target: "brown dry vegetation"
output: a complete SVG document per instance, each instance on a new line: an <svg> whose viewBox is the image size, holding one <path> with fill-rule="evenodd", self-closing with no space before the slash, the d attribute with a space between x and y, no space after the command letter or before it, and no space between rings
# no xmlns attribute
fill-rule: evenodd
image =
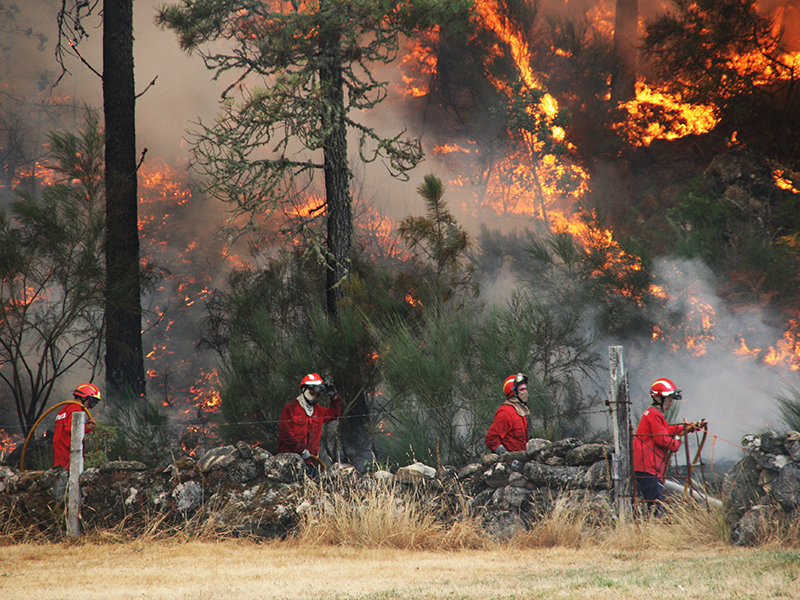
<svg viewBox="0 0 800 600"><path fill-rule="evenodd" d="M297 534L285 540L265 542L236 539L207 527L165 528L155 521L148 530L133 537L124 530L89 533L76 542L47 543L32 534L29 542L10 544L8 536L0 536L0 597L6 599L117 598L186 599L407 599L460 598L466 599L559 598L571 600L601 598L651 599L656 598L800 598L800 548L797 523L777 530L765 522L766 544L756 550L731 547L721 511L692 506L677 506L666 518L600 525L586 509L555 512L524 533L502 543L481 533L477 516L449 523L438 518L430 506L398 494L395 489L379 488L354 501L337 494L310 495Z"/></svg>

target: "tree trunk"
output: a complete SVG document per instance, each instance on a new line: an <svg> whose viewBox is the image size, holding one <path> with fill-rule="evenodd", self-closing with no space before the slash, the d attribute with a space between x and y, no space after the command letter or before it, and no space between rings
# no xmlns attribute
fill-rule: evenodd
<svg viewBox="0 0 800 600"><path fill-rule="evenodd" d="M327 59L324 67L320 69L320 81L325 87L326 102L323 124L326 130L330 132L324 143L324 173L327 208L327 244L326 307L331 318L336 319L339 301L344 295L344 286L350 274L353 237L352 199L349 188L350 174L347 152L347 131L345 121L345 88L341 65L342 61L339 37L335 32L329 32L320 39L320 51ZM342 445L345 449L361 447L366 436L366 424L368 420L368 409L364 393L353 379L352 373L333 373L334 380L343 396L355 402L348 408L347 418L340 422Z"/></svg>
<svg viewBox="0 0 800 600"><path fill-rule="evenodd" d="M612 79L611 99L616 102L625 102L635 99L635 93L638 33L638 0L616 0L615 23L615 29L613 45L613 55L617 64Z"/></svg>
<svg viewBox="0 0 800 600"><path fill-rule="evenodd" d="M327 248L328 252L326 292L327 311L332 316L336 316L336 302L343 296L342 285L349 274L353 239L352 205L349 187L350 173L348 164L344 98L344 83L341 64L341 51L337 35L330 35L321 40L321 50L327 61L320 74L321 83L325 86L326 100L324 126L330 133L324 142L324 172L328 218L327 223Z"/></svg>
<svg viewBox="0 0 800 600"><path fill-rule="evenodd" d="M142 316L140 290L135 119L135 98L133 60L133 0L111 0L104 3L103 56L103 85L105 124L106 236L105 246L106 264L106 382L109 393L131 390L139 396L145 395L145 386L141 331Z"/></svg>

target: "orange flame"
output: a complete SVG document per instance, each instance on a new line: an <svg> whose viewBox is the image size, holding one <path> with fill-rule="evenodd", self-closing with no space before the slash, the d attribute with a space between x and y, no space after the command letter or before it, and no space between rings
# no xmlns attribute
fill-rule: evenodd
<svg viewBox="0 0 800 600"><path fill-rule="evenodd" d="M707 105L694 105L682 102L679 94L672 95L667 92L652 89L642 79L636 82L636 99L620 105L628 112L628 119L614 128L621 133L635 146L649 146L654 139L677 139L688 135L707 133L713 130L719 121L715 107Z"/></svg>

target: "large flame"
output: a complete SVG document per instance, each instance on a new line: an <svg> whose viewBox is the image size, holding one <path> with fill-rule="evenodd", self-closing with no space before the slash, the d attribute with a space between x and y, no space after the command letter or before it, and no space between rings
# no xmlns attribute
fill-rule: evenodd
<svg viewBox="0 0 800 600"><path fill-rule="evenodd" d="M622 105L628 114L628 119L614 127L624 135L630 144L637 146L649 146L654 139L672 140L695 134L701 134L711 132L719 121L716 108L709 105L697 105L683 102L679 94L671 94L665 90L656 90L640 79L636 84L636 98Z"/></svg>

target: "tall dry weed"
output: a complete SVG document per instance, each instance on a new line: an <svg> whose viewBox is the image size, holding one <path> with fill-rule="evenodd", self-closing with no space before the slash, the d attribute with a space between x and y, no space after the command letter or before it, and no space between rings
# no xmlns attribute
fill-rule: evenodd
<svg viewBox="0 0 800 600"><path fill-rule="evenodd" d="M396 485L379 482L368 488L353 486L346 490L327 491L322 488L313 488L299 510L301 516L296 541L301 544L310 544L423 550L442 549L482 548L488 544L478 521L467 516L448 521L431 496L415 494Z"/></svg>
<svg viewBox="0 0 800 600"><path fill-rule="evenodd" d="M724 546L730 544L730 532L725 520L725 510L720 507L711 507L692 501L668 505L664 515L659 517L646 513L638 513L632 518L617 521L615 525L606 529L597 541L606 549L627 552L648 549L675 549Z"/></svg>

